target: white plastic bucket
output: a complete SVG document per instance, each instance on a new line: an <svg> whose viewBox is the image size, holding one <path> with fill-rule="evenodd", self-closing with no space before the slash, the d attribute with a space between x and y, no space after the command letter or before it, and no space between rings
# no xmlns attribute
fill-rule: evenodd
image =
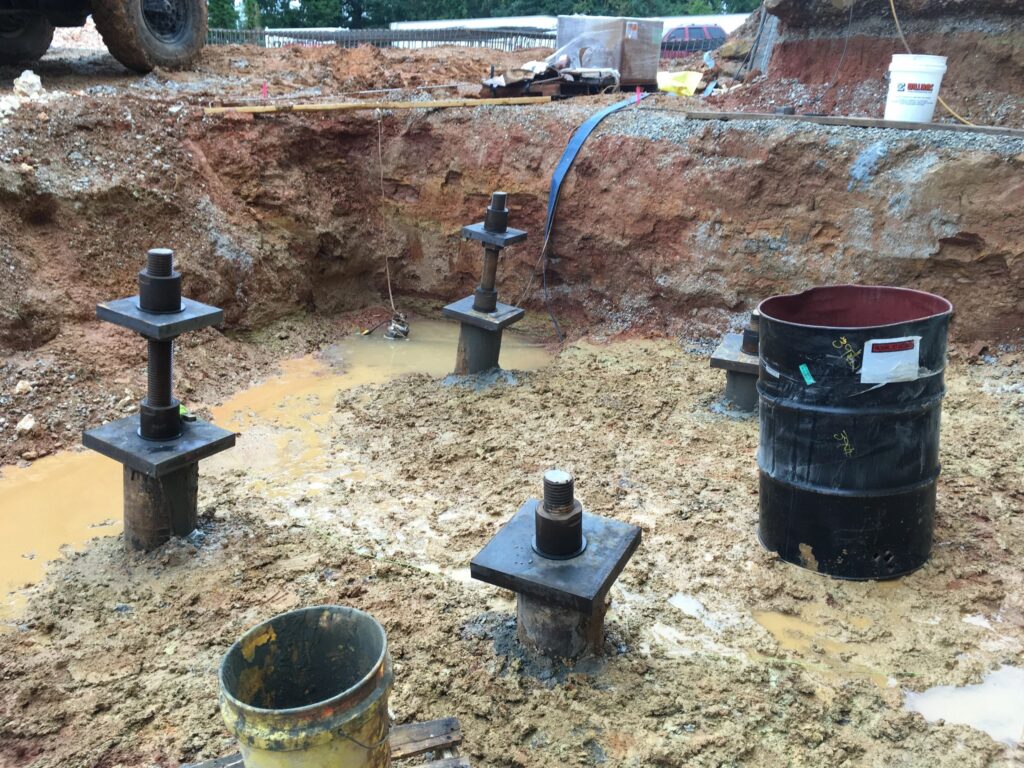
<svg viewBox="0 0 1024 768"><path fill-rule="evenodd" d="M946 70L947 57L927 55L894 54L889 68L890 81L884 117L885 120L909 122L932 122L942 80Z"/></svg>

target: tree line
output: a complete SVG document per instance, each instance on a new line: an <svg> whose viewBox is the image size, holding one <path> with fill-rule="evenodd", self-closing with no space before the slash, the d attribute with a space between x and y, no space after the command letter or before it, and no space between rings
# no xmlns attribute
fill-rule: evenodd
<svg viewBox="0 0 1024 768"><path fill-rule="evenodd" d="M387 27L391 22L406 21L536 15L583 14L639 17L748 12L760 6L762 0L501 0L494 2L479 0L243 0L240 14L233 0L209 0L209 24L211 28L313 27L376 28Z"/></svg>

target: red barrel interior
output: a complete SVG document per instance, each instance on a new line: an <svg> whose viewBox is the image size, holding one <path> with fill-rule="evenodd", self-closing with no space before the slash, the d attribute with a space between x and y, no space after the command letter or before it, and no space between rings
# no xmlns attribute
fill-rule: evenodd
<svg viewBox="0 0 1024 768"><path fill-rule="evenodd" d="M798 294L776 296L765 300L758 306L761 315L770 319L800 325L839 328L852 328L882 326L917 321L952 312L953 306L945 299L936 295L911 289L877 286L840 285L815 288Z"/></svg>

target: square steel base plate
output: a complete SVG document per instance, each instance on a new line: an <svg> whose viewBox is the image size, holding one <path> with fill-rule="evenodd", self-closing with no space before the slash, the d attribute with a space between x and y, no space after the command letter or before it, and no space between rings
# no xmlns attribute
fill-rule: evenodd
<svg viewBox="0 0 1024 768"><path fill-rule="evenodd" d="M138 305L138 295L98 304L96 314L99 319L130 329L154 340L165 340L172 339L186 332L221 324L225 316L221 309L185 298L181 299L182 311L170 313L152 313L141 310Z"/></svg>
<svg viewBox="0 0 1024 768"><path fill-rule="evenodd" d="M158 441L144 439L138 434L139 418L137 414L85 431L83 435L83 445L150 477L158 478L231 447L235 444L235 434L204 421L184 422L182 435L172 440Z"/></svg>
<svg viewBox="0 0 1024 768"><path fill-rule="evenodd" d="M710 367L758 376L759 372L759 355L751 355L742 351L742 334L732 333L727 333L714 352L711 357Z"/></svg>
<svg viewBox="0 0 1024 768"><path fill-rule="evenodd" d="M469 296L444 307L441 313L446 317L457 320L462 323L479 327L491 331L498 331L522 319L525 315L524 309L498 302L495 311L491 313L483 313L473 309L474 296Z"/></svg>
<svg viewBox="0 0 1024 768"><path fill-rule="evenodd" d="M485 244L503 248L526 239L528 233L525 231L509 228L504 232L491 232L485 229L484 222L481 222L461 228L462 238L476 240Z"/></svg>
<svg viewBox="0 0 1024 768"><path fill-rule="evenodd" d="M590 615L600 603L640 543L641 531L638 527L616 520L583 512L583 532L588 544L584 552L570 560L555 560L546 558L533 551L535 509L540 501L533 498L524 504L513 517L470 562L470 574L475 579Z"/></svg>

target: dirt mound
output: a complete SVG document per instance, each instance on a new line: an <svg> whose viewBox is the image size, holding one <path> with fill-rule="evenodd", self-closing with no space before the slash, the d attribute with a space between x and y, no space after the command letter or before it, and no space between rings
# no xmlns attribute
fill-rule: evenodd
<svg viewBox="0 0 1024 768"><path fill-rule="evenodd" d="M327 93L463 84L476 86L489 72L491 66L501 70L550 53L549 49L532 49L512 53L481 49L447 46L413 50L391 49L363 46L350 49L330 45L314 47L295 46L273 49L263 49L250 46L207 46L194 73L185 75L169 74L172 78L189 81L204 76L244 76L247 81L268 82L271 95L278 95L290 89L320 87Z"/></svg>
<svg viewBox="0 0 1024 768"><path fill-rule="evenodd" d="M775 44L769 76L736 96L743 104L790 105L801 111L882 118L888 86L887 74L892 55L906 52L898 38L854 33L848 38L787 39ZM948 58L948 68L942 84L942 96L959 114L978 124L1017 127L1024 125L1024 40L1018 35L966 30L956 35L955 41L945 34L914 34L909 36L911 48L917 53L942 55ZM941 105L936 111L936 120L952 121Z"/></svg>

